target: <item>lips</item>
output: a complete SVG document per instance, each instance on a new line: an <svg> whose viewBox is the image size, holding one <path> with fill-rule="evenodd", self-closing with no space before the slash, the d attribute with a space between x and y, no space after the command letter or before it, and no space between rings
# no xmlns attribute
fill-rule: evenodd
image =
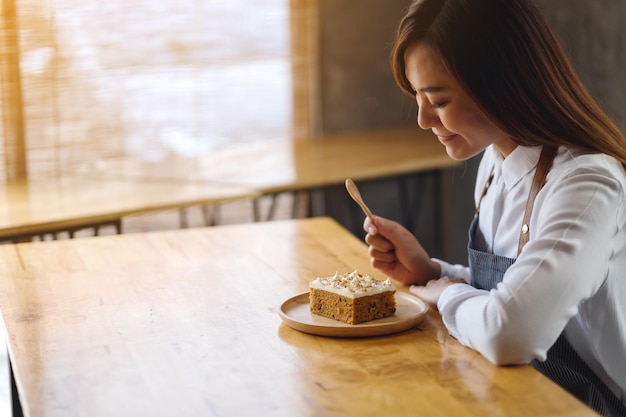
<svg viewBox="0 0 626 417"><path fill-rule="evenodd" d="M458 136L456 134L448 135L444 135L436 134L440 142L444 143L449 141L452 140Z"/></svg>

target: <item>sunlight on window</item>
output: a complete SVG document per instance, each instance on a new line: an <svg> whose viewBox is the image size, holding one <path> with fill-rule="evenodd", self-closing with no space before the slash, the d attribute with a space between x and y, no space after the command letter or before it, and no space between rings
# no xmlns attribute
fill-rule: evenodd
<svg viewBox="0 0 626 417"><path fill-rule="evenodd" d="M152 161L174 156L194 156L238 142L289 138L292 120L291 67L289 53L289 0L266 0L260 3L241 0L107 0L25 0L16 3L20 44L20 62L29 176L83 171L103 160L126 157Z"/></svg>

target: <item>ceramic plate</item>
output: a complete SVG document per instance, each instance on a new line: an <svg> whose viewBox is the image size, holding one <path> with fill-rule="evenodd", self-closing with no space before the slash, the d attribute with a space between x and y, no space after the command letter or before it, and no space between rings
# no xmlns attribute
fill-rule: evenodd
<svg viewBox="0 0 626 417"><path fill-rule="evenodd" d="M309 311L309 291L295 296L285 301L281 306L279 314L284 323L297 330L307 333L324 336L341 337L364 337L385 335L400 332L414 327L422 321L428 311L428 307L422 300L409 294L396 292L395 296L397 306L395 315L389 317L355 325L348 324L313 314Z"/></svg>

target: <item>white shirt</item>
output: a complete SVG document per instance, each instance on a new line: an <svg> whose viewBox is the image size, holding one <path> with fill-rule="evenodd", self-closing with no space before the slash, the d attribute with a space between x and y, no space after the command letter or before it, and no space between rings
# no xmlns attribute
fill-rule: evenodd
<svg viewBox="0 0 626 417"><path fill-rule="evenodd" d="M526 203L541 147L518 147L504 160L492 146L486 149L478 169L475 196L477 202L492 167L494 167L494 179L481 204L479 229L492 253L518 259L507 271L501 283L491 291L479 290L467 284L454 284L447 288L440 297L438 307L449 333L463 344L477 350L495 364L527 363L534 359L545 360L547 351L566 327L566 336L574 348L606 384L626 405L626 174L621 164L613 158L602 154L586 155L561 147L555 159L544 186L536 198L530 222L530 240L517 258L518 240ZM442 266L442 276L460 277L470 282L469 268L437 260Z"/></svg>

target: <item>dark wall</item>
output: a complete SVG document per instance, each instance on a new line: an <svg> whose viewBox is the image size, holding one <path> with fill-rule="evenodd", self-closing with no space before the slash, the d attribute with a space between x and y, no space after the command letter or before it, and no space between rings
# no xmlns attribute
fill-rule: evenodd
<svg viewBox="0 0 626 417"><path fill-rule="evenodd" d="M610 114L623 131L626 131L626 0L538 0L538 4L557 35L583 82L603 108Z"/></svg>
<svg viewBox="0 0 626 417"><path fill-rule="evenodd" d="M322 105L321 110L321 120L324 131L373 129L414 123L414 107L410 98L402 94L396 86L390 71L389 56L396 26L407 5L407 0L319 0L320 42L320 80Z"/></svg>

